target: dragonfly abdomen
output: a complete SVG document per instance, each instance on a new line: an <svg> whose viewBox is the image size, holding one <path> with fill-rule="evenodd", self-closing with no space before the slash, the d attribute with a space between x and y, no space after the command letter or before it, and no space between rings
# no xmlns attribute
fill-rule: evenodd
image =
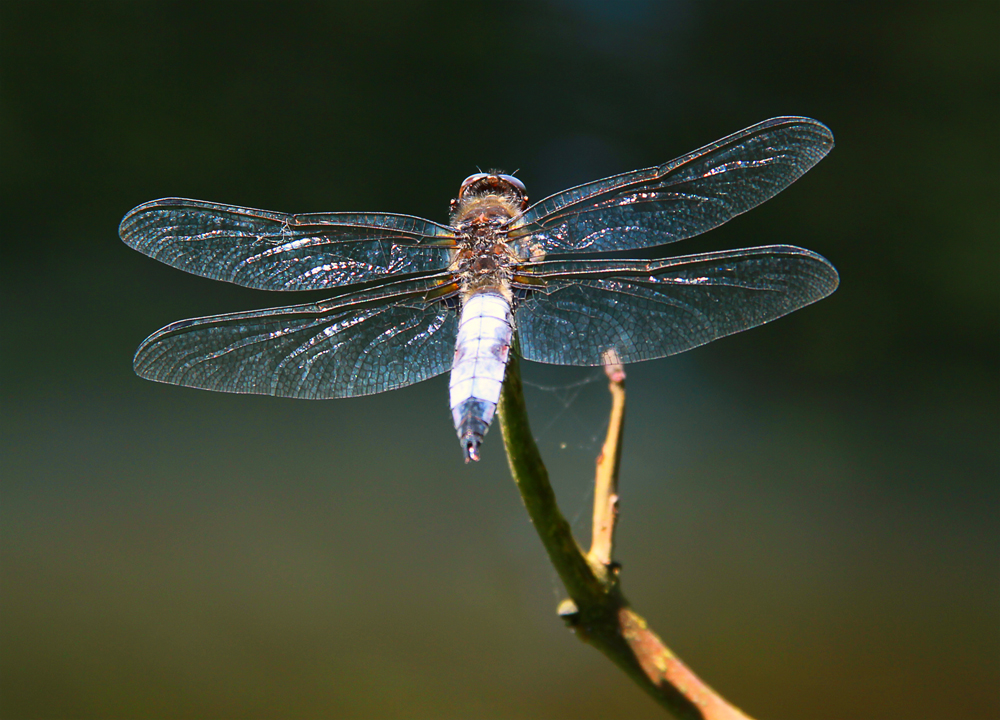
<svg viewBox="0 0 1000 720"><path fill-rule="evenodd" d="M479 459L478 449L494 415L499 398L513 335L511 306L507 298L497 291L485 290L473 294L466 300L462 309L450 382L450 404L456 430L466 456L466 462Z"/></svg>

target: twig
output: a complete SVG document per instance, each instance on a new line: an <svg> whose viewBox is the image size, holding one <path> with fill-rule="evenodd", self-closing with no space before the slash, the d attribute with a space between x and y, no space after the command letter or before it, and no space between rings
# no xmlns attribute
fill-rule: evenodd
<svg viewBox="0 0 1000 720"><path fill-rule="evenodd" d="M618 482L625 412L625 372L616 354L605 356L605 371L609 379L609 389L612 399L612 404L607 435L596 465L596 469L591 549L588 554L590 560L606 566L611 566L618 507Z"/></svg>
<svg viewBox="0 0 1000 720"><path fill-rule="evenodd" d="M573 537L569 524L560 512L544 466L530 430L523 395L518 358L512 352L504 383L498 413L511 472L538 534L570 597L560 605L559 613L582 640L596 647L630 676L643 689L677 717L686 720L750 720L744 714L724 700L694 674L668 648L629 605L621 592L618 565L611 560L618 505L617 485L625 407L624 372L609 372L613 405L607 438L598 461L591 551L586 556Z"/></svg>

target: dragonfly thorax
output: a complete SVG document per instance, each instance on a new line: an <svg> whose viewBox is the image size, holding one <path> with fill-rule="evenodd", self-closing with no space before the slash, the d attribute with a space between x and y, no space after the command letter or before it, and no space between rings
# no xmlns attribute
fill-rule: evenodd
<svg viewBox="0 0 1000 720"><path fill-rule="evenodd" d="M463 183L459 196L453 203L452 225L456 232L456 245L451 269L456 272L464 295L486 289L494 289L508 296L513 266L525 260L508 241L507 228L509 221L520 213L526 197L519 181L514 184L509 176L482 174L472 176Z"/></svg>
<svg viewBox="0 0 1000 720"><path fill-rule="evenodd" d="M487 226L477 226L473 233L461 237L453 259L452 269L457 275L464 294L490 288L498 290L505 295L509 294L508 287L513 274L513 265L522 261L510 245L506 243L506 233L498 228Z"/></svg>

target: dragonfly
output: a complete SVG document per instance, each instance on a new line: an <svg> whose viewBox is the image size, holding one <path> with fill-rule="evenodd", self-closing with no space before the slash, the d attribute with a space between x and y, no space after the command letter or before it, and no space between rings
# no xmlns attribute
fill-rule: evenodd
<svg viewBox="0 0 1000 720"><path fill-rule="evenodd" d="M771 245L682 256L635 260L627 255L699 235L768 200L803 175L834 147L833 134L823 123L804 117L775 117L737 132L669 162L576 186L530 204L522 180L498 171L477 173L465 179L451 204L449 225L403 214L349 212L289 214L179 198L164 198L139 205L124 216L118 233L127 245L157 260L190 273L251 288L280 291L332 291L329 300L183 320L164 326L141 343L134 358L135 373L149 380L216 391L314 399L361 396L404 387L450 371L450 409L466 462L479 459L481 444L496 410L511 350L530 361L580 366L638 362L672 355L773 320L830 295L840 282L835 267L818 253L788 245Z"/></svg>

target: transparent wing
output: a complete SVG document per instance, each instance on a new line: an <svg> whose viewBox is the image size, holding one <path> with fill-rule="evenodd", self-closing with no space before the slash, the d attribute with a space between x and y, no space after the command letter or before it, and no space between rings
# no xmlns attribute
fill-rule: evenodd
<svg viewBox="0 0 1000 720"><path fill-rule="evenodd" d="M145 339L134 356L135 373L149 380L218 391L313 399L359 396L403 387L443 373L452 366L458 314L439 303L424 300L437 287L433 280L423 279L347 295L323 302L180 321L167 326Z"/></svg>
<svg viewBox="0 0 1000 720"><path fill-rule="evenodd" d="M658 358L679 353L720 338L766 323L829 295L837 288L838 276L833 266L819 254L791 246L769 246L650 261L614 261L544 262L520 267L518 271L546 284L545 289L532 291L515 312L521 354L528 360L557 364L594 366L603 364L602 355L612 349L624 363Z"/></svg>
<svg viewBox="0 0 1000 720"><path fill-rule="evenodd" d="M160 261L193 274L264 290L313 290L372 281L392 276L435 271L448 267L450 246L454 244L452 228L411 216L374 213L367 214L345 213L292 215L177 198L167 198L146 203L131 210L121 221L119 232L124 243Z"/></svg>
<svg viewBox="0 0 1000 720"><path fill-rule="evenodd" d="M825 125L809 118L782 117L764 121L663 165L622 174L566 190L536 203L511 224L511 238L530 236L550 254L574 252L607 252L648 247L674 242L703 233L764 202L796 180L827 154L834 144L832 133Z"/></svg>

